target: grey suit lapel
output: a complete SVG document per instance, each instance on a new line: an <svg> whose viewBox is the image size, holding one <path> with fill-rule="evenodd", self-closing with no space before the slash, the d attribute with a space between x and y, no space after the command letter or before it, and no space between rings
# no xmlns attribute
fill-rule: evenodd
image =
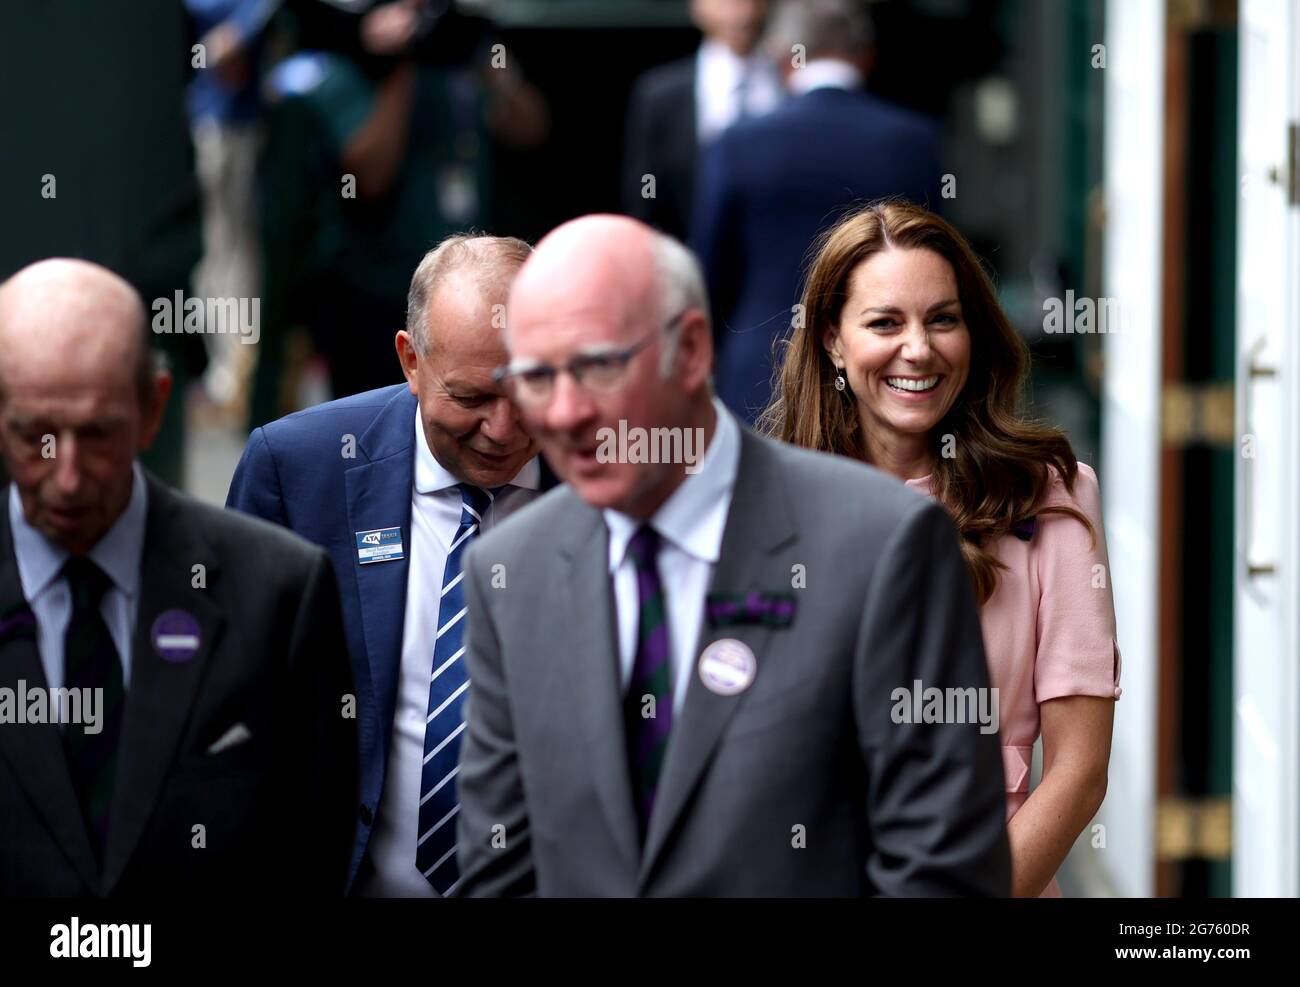
<svg viewBox="0 0 1300 987"><path fill-rule="evenodd" d="M569 676L572 713L580 722L597 791L615 840L631 865L638 859L637 830L626 757L617 638L615 630L613 590L608 568L608 532L600 512L588 508L561 548L568 565L568 577L575 617L568 646L559 655Z"/></svg>
<svg viewBox="0 0 1300 987"><path fill-rule="evenodd" d="M767 558L798 536L787 484L770 449L742 425L740 462L719 558L710 586L709 593L779 592L790 588L762 582L771 568ZM749 692L730 697L717 695L704 686L692 666L681 711L674 723L642 857L639 882L644 884L714 752L725 727ZM694 653L683 657L694 664L709 642L726 637L742 641L754 652L761 677L773 629L763 624L739 624L719 632L709 627L706 615Z"/></svg>
<svg viewBox="0 0 1300 987"><path fill-rule="evenodd" d="M123 731L119 748L117 777L106 851L102 888L108 895L119 881L155 807L163 783L190 715L199 682L225 620L205 589L192 586L194 564L204 564L209 584L217 575L216 562L182 514L178 497L150 476L148 517L143 555L140 595L133 641L131 680L127 693ZM165 661L153 647L152 625L166 611L180 611L192 617L198 624L200 643L192 657L182 661Z"/></svg>
<svg viewBox="0 0 1300 987"><path fill-rule="evenodd" d="M100 875L71 780L60 732L55 724L0 723L0 755L8 764L61 849L89 888L97 888ZM18 691L20 681L26 682L28 689L48 688L35 637L21 629L30 611L23 595L5 503L0 498L0 622L9 622L9 632L0 631L0 687Z"/></svg>

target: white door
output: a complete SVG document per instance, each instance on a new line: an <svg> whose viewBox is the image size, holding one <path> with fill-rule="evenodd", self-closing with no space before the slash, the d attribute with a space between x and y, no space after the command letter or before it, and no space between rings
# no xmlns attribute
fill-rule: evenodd
<svg viewBox="0 0 1300 987"><path fill-rule="evenodd" d="M1300 213L1296 203L1300 177L1295 172L1295 125L1300 119L1300 12L1294 0L1242 0L1239 9L1239 72L1238 161L1240 185L1237 238L1237 455L1236 460L1233 811L1233 884L1235 896L1296 896L1300 889L1300 635L1297 622L1300 609L1300 403Z"/></svg>
<svg viewBox="0 0 1300 987"><path fill-rule="evenodd" d="M1121 330L1102 335L1105 365L1102 405L1102 495L1120 651L1123 657L1122 698L1117 702L1107 796L1097 818L1105 849L1093 855L1114 893L1127 897L1148 897L1154 892L1158 612L1158 562L1160 438L1163 140L1165 104L1165 4L1110 0L1106 6L1105 131L1105 226L1103 296L1119 301L1124 316Z"/></svg>

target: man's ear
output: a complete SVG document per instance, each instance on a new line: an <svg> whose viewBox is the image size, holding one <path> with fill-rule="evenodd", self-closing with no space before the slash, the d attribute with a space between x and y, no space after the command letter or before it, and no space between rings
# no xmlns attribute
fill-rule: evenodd
<svg viewBox="0 0 1300 987"><path fill-rule="evenodd" d="M153 391L148 406L143 409L143 420L138 445L139 451L145 451L152 446L160 430L169 397L172 391L174 379L168 370L162 369L155 374Z"/></svg>
<svg viewBox="0 0 1300 987"><path fill-rule="evenodd" d="M396 351L411 393L418 396L417 373L419 358L414 339L408 331L401 330L396 333L394 342Z"/></svg>
<svg viewBox="0 0 1300 987"><path fill-rule="evenodd" d="M701 311L690 311L683 318L678 328L674 359L674 374L685 386L688 391L692 391L704 385L713 371L713 343L711 327L707 318Z"/></svg>

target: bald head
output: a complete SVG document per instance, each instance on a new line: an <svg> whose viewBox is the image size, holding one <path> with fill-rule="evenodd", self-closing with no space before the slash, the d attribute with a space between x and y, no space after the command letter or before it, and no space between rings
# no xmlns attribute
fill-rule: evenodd
<svg viewBox="0 0 1300 987"><path fill-rule="evenodd" d="M171 379L154 371L147 340L145 308L129 283L101 266L79 260L50 259L27 266L0 286L0 451L18 489L27 522L56 544L77 555L89 551L120 516L132 492L134 459L156 436Z"/></svg>
<svg viewBox="0 0 1300 987"><path fill-rule="evenodd" d="M79 259L55 258L32 263L0 285L0 401L4 394L6 380L12 373L47 378L61 374L74 375L92 368L99 374L120 369L129 372L141 399L151 391L154 366L148 346L146 312L141 298L128 282L104 267Z"/></svg>
<svg viewBox="0 0 1300 987"><path fill-rule="evenodd" d="M622 321L636 312L645 312L655 301L654 231L642 223L623 216L593 215L566 222L543 238L521 270L511 290L508 313L518 308L535 309L561 302L566 308L589 309L592 313Z"/></svg>
<svg viewBox="0 0 1300 987"><path fill-rule="evenodd" d="M421 355L428 355L434 340L432 332L440 295L451 293L461 297L472 296L485 307L504 302L510 282L532 250L527 243L516 238L471 234L453 234L426 253L413 275L408 293L406 329L413 339Z"/></svg>
<svg viewBox="0 0 1300 987"><path fill-rule="evenodd" d="M638 221L622 216L594 215L567 222L543 238L514 281L507 306L507 346L511 359L511 392L554 469L594 506L615 508L636 516L649 516L683 478L682 463L611 461L601 447L602 436L628 428L712 430L711 394L712 340L702 279L695 259L681 244Z"/></svg>

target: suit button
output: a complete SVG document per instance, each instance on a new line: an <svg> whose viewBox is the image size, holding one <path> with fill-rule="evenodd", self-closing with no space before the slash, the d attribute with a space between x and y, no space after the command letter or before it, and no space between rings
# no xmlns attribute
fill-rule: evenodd
<svg viewBox="0 0 1300 987"><path fill-rule="evenodd" d="M368 806L363 804L360 808L359 815L361 822L365 825L370 826L373 820L373 815L371 810Z"/></svg>

